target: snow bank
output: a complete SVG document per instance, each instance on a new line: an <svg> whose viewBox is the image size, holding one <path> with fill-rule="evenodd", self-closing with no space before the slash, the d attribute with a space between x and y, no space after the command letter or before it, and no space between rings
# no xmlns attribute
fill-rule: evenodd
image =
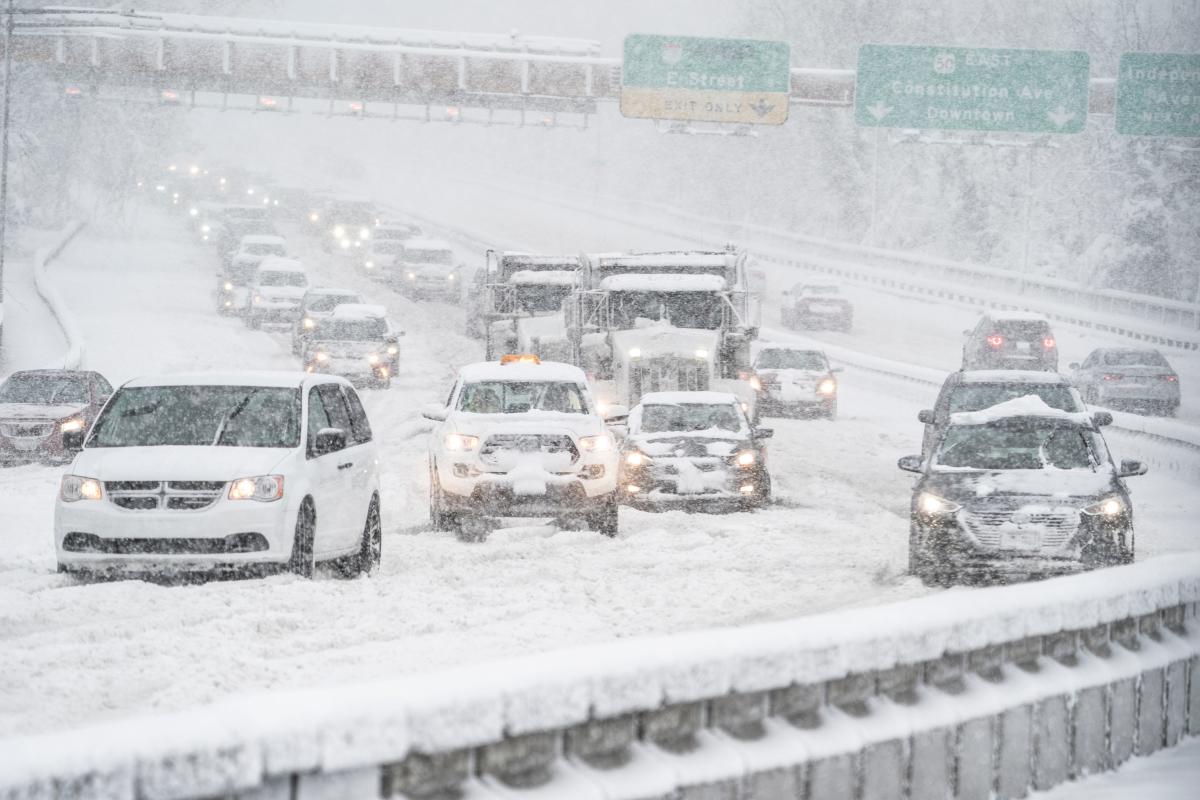
<svg viewBox="0 0 1200 800"><path fill-rule="evenodd" d="M75 318L63 299L58 289L50 279L47 270L49 265L70 243L85 226L83 222L72 222L63 229L55 243L36 252L34 259L34 271L35 283L39 294L46 303L62 329L69 346L62 360L63 369L81 369L83 363L85 347L85 341Z"/></svg>
<svg viewBox="0 0 1200 800"><path fill-rule="evenodd" d="M433 674L338 688L246 696L176 714L128 719L66 732L0 741L0 790L50 781L109 781L116 787L156 786L155 796L215 796L258 784L263 775L320 770L325 772L399 761L412 751L431 753L495 743L508 736L560 729L634 712L654 712L664 705L834 681L852 674L869 674L1046 635L1134 619L1200 600L1200 554L1188 554L1041 582L933 595L905 602L766 624L623 641L456 668ZM954 699L959 720L1023 702L969 678L967 700ZM1164 664L1188 657L1193 650L1168 643L1143 647ZM1053 674L1025 677L1029 697L1044 697L1058 688ZM1071 686L1092 680L1097 686L1111 676L1070 675ZM120 788L112 796L134 796ZM187 786L189 795L171 792Z"/></svg>

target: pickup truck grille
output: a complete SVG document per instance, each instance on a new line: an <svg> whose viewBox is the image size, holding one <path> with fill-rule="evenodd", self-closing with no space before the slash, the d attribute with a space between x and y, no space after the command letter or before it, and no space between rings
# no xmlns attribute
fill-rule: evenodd
<svg viewBox="0 0 1200 800"><path fill-rule="evenodd" d="M569 453L573 462L579 458L579 452L570 436L559 434L494 434L485 441L481 450L481 456L485 458L503 452L541 453L548 454Z"/></svg>
<svg viewBox="0 0 1200 800"><path fill-rule="evenodd" d="M123 509L133 511L167 510L174 511L197 511L211 506L222 496L226 483L219 481L110 481L105 483L105 492L110 502Z"/></svg>

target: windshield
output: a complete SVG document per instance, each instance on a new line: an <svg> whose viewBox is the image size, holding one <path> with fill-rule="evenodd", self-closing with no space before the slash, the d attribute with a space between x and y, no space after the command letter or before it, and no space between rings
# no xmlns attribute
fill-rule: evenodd
<svg viewBox="0 0 1200 800"><path fill-rule="evenodd" d="M325 217L332 223L336 223L369 226L373 226L375 219L374 211L370 204L350 203L348 204L338 204L331 206Z"/></svg>
<svg viewBox="0 0 1200 800"><path fill-rule="evenodd" d="M764 350L759 355L755 363L756 369L791 369L821 371L827 370L828 366L823 354L817 351L783 350Z"/></svg>
<svg viewBox="0 0 1200 800"><path fill-rule="evenodd" d="M431 249L409 248L405 247L404 252L405 260L414 263L422 263L442 265L452 265L454 260L452 251L443 249Z"/></svg>
<svg viewBox="0 0 1200 800"><path fill-rule="evenodd" d="M385 254L399 254L404 252L404 248L402 242L396 238L389 240L377 240L372 243L371 248L374 253Z"/></svg>
<svg viewBox="0 0 1200 800"><path fill-rule="evenodd" d="M609 303L612 327L616 329L631 329L637 327L639 319L652 321L663 320L678 328L702 329L713 330L720 328L723 319L724 301L722 294L715 292L637 292L611 292Z"/></svg>
<svg viewBox="0 0 1200 800"><path fill-rule="evenodd" d="M68 374L48 373L19 373L11 376L0 387L0 403L22 403L46 405L71 404L87 403L87 389L86 380L81 376Z"/></svg>
<svg viewBox="0 0 1200 800"><path fill-rule="evenodd" d="M87 444L92 447L209 446L292 448L299 445L300 393L298 389L233 386L168 386L160 387L123 388L116 393L93 428Z"/></svg>
<svg viewBox="0 0 1200 800"><path fill-rule="evenodd" d="M656 404L643 406L640 429L644 432L683 432L715 430L738 432L743 431L742 416L736 406L729 404Z"/></svg>
<svg viewBox="0 0 1200 800"><path fill-rule="evenodd" d="M1011 338L1025 340L1034 340L1048 336L1050 332L1048 323L1041 321L1000 320L993 326L997 331Z"/></svg>
<svg viewBox="0 0 1200 800"><path fill-rule="evenodd" d="M807 286L802 289L802 294L815 295L835 295L839 293L838 287L832 286Z"/></svg>
<svg viewBox="0 0 1200 800"><path fill-rule="evenodd" d="M245 254L264 256L269 255L286 256L286 249L282 244L253 243L243 246L242 250Z"/></svg>
<svg viewBox="0 0 1200 800"><path fill-rule="evenodd" d="M1105 353L1104 364L1108 366L1144 366L1165 367L1169 366L1164 357L1158 351L1118 351Z"/></svg>
<svg viewBox="0 0 1200 800"><path fill-rule="evenodd" d="M515 288L517 302L522 309L531 314L557 311L561 309L563 302L572 292L572 286L554 285L527 285Z"/></svg>
<svg viewBox="0 0 1200 800"><path fill-rule="evenodd" d="M315 339L327 341L378 341L384 338L387 332L387 327L384 320L376 318L346 318L324 320L318 326Z"/></svg>
<svg viewBox="0 0 1200 800"><path fill-rule="evenodd" d="M1069 386L1045 384L960 384L950 393L948 413L979 411L1019 397L1032 396L1040 397L1051 408L1069 412L1083 411L1074 394Z"/></svg>
<svg viewBox="0 0 1200 800"><path fill-rule="evenodd" d="M1007 421L1003 424L977 425L953 425L946 432L937 455L937 464L944 466L988 470L1047 469L1086 469L1098 463L1087 438L1087 431L1075 425L1038 422L1018 422Z"/></svg>
<svg viewBox="0 0 1200 800"><path fill-rule="evenodd" d="M581 388L577 384L566 382L524 382L487 381L465 384L461 393L458 408L464 412L482 414L508 414L523 413L535 410L553 412L579 414L587 414L587 408Z"/></svg>
<svg viewBox="0 0 1200 800"><path fill-rule="evenodd" d="M377 228L373 238L384 240L402 240L416 236L421 233L420 229L415 226L410 226L406 227L395 227Z"/></svg>
<svg viewBox="0 0 1200 800"><path fill-rule="evenodd" d="M258 279L258 285L263 286L274 286L281 287L285 286L298 287L303 287L307 285L306 274L302 272L282 271L264 271L259 274Z"/></svg>
<svg viewBox="0 0 1200 800"><path fill-rule="evenodd" d="M312 296L306 301L306 306L309 311L318 312L327 312L331 311L339 305L346 304L355 304L361 302L361 298L356 295L335 295L330 294Z"/></svg>

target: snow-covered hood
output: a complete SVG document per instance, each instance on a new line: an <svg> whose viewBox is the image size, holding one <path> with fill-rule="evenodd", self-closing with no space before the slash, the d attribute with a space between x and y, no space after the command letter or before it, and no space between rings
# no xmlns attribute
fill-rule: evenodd
<svg viewBox="0 0 1200 800"><path fill-rule="evenodd" d="M89 447L78 454L71 468L71 473L104 481L119 480L167 480L230 481L238 478L272 474L284 459L294 452L290 449L182 446L164 446L160 447Z"/></svg>
<svg viewBox="0 0 1200 800"><path fill-rule="evenodd" d="M647 359L659 357L679 357L695 359L699 350L706 353L704 360L711 364L716 356L719 345L719 331L698 329L683 329L658 324L650 326L614 332L612 336L614 351L614 356L621 354L628 355L633 348L640 350L640 359Z"/></svg>
<svg viewBox="0 0 1200 800"><path fill-rule="evenodd" d="M49 405L18 403L0 404L0 421L15 420L55 420L66 419L80 414L87 408L87 404L71 404Z"/></svg>

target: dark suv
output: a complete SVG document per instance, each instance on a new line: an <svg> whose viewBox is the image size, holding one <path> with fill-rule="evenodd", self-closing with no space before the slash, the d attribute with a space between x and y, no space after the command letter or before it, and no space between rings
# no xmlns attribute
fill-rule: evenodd
<svg viewBox="0 0 1200 800"><path fill-rule="evenodd" d="M1131 501L1123 479L1147 472L1139 461L1124 461L1116 468L1101 434L1088 415L1053 409L1038 398L1027 395L979 412L954 413L929 457L907 456L899 460L900 469L921 475L913 489L910 529L910 571L927 583L945 585L975 578L992 579L1050 575L1133 561L1134 535Z"/></svg>
<svg viewBox="0 0 1200 800"><path fill-rule="evenodd" d="M984 370L976 371L962 370L949 374L941 387L933 408L920 411L917 418L924 426L922 445L922 455L927 457L939 434L949 425L950 415L955 413L979 411L1019 397L1035 395L1052 408L1068 412L1082 412L1086 410L1080 395L1073 387L1070 379L1061 374L1035 371ZM1113 416L1106 412L1095 412L1093 422L1098 426L1110 424Z"/></svg>
<svg viewBox="0 0 1200 800"><path fill-rule="evenodd" d="M962 365L963 370L1011 369L1058 371L1058 352L1056 340L1047 320L1040 315L1022 312L1001 312L983 316L974 328L965 332Z"/></svg>

